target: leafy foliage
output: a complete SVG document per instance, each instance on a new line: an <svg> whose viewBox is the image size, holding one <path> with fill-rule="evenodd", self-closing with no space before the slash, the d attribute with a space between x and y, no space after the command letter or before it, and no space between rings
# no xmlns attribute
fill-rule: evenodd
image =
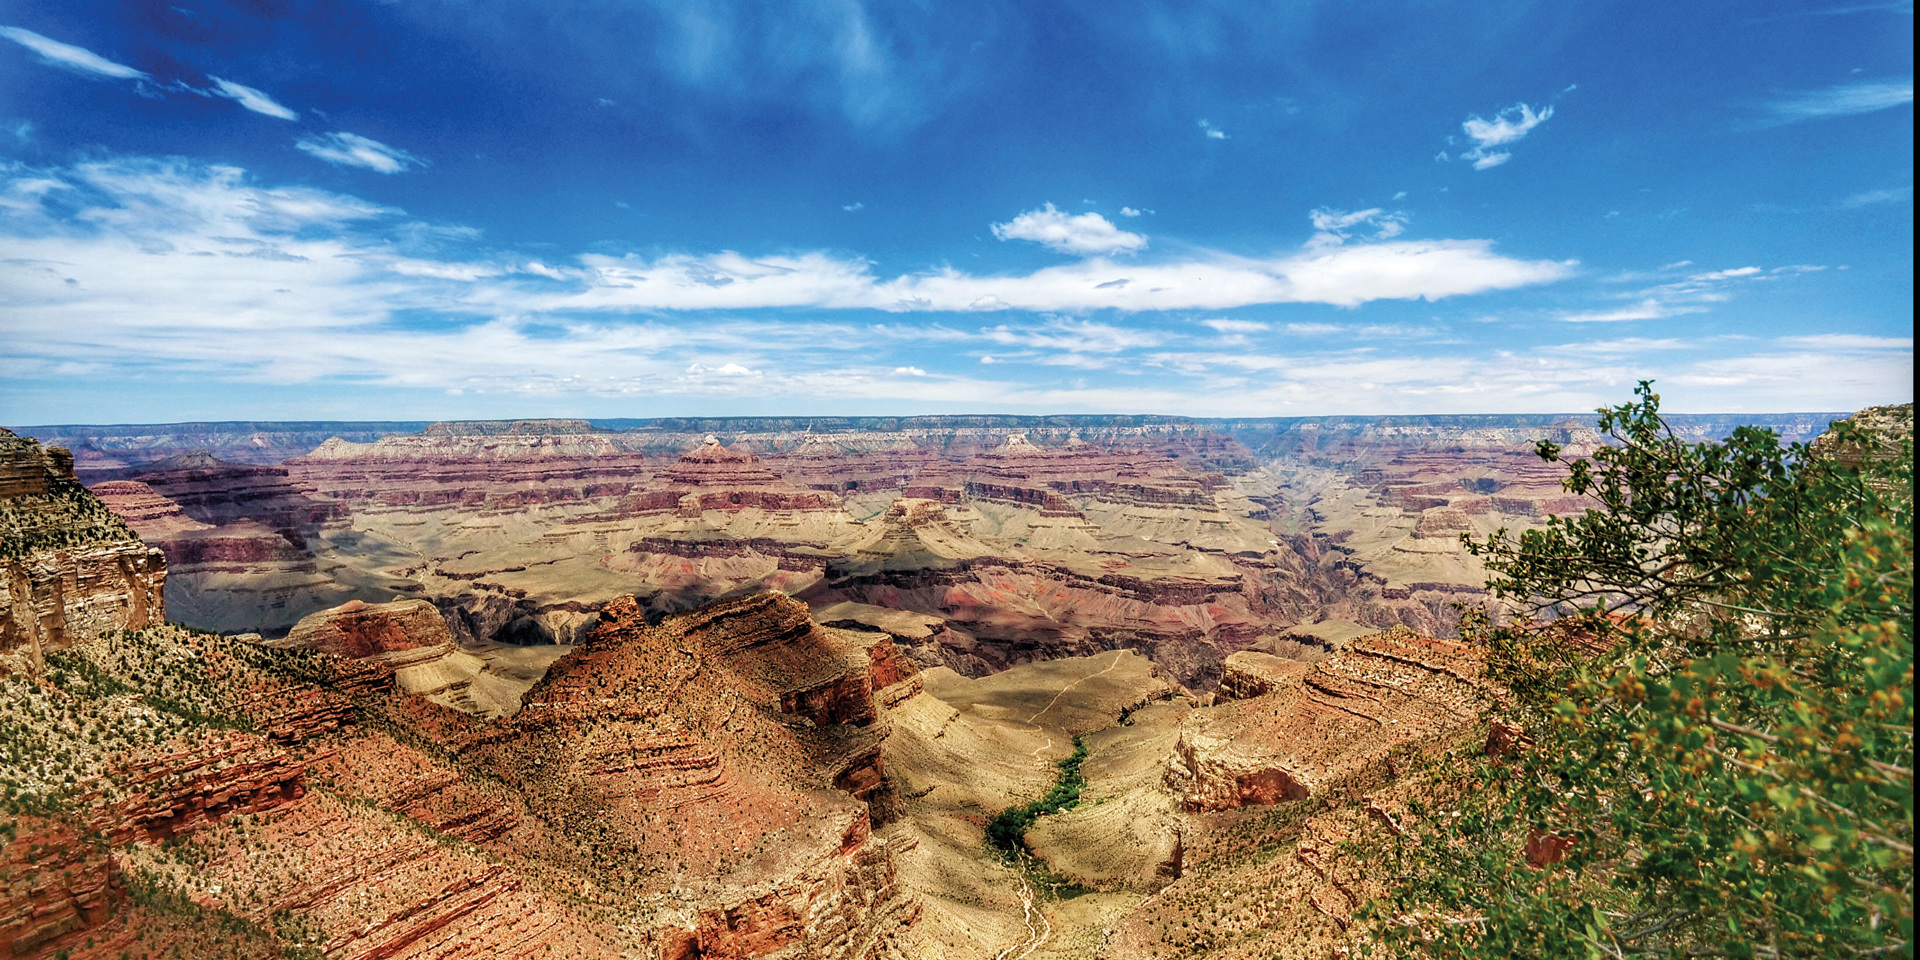
<svg viewBox="0 0 1920 960"><path fill-rule="evenodd" d="M1502 757L1454 757L1436 763L1440 797L1416 810L1416 827L1387 854L1399 884L1375 912L1378 951L1442 957L1912 956L1913 697L1912 448L1906 440L1892 457L1835 459L1748 427L1723 442L1686 444L1665 427L1651 385L1642 383L1635 403L1601 411L1601 429L1616 442L1570 464L1569 491L1596 499L1597 508L1512 537L1504 531L1471 547L1485 557L1498 595L1564 616L1501 627L1470 618L1463 632L1488 646L1490 675L1508 691L1500 708L1525 727L1533 743ZM1843 423L1834 430L1841 445L1872 452L1883 441ZM1556 459L1563 451L1543 441L1540 455Z"/></svg>
<svg viewBox="0 0 1920 960"><path fill-rule="evenodd" d="M1073 741L1075 752L1055 763L1060 772L1055 784L1045 796L1027 804L1010 807L994 817L986 826L986 838L990 847L1008 856L1028 853L1024 834L1038 817L1047 813L1056 813L1076 807L1086 782L1079 770L1089 751L1082 738L1076 736Z"/></svg>

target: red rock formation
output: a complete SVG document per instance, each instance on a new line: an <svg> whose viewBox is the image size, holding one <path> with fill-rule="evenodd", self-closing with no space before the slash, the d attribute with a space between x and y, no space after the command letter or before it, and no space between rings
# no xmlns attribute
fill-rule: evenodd
<svg viewBox="0 0 1920 960"><path fill-rule="evenodd" d="M838 510L840 499L832 493L798 488L764 465L745 445L723 446L716 437L710 437L699 447L682 455L676 463L657 474L649 490L629 497L624 508L633 513L675 510L686 516L697 516L703 510L734 511L751 508L766 510Z"/></svg>
<svg viewBox="0 0 1920 960"><path fill-rule="evenodd" d="M152 492L179 505L184 514L200 522L216 526L247 518L277 531L295 531L345 514L338 505L311 497L301 486L290 480L287 468L225 463L203 452L150 463L131 479L145 484ZM298 544L297 532L289 537Z"/></svg>
<svg viewBox="0 0 1920 960"><path fill-rule="evenodd" d="M0 672L38 672L45 653L63 649L79 639L115 630L136 629L165 620L164 587L167 571L164 557L139 541L128 527L81 487L73 473L71 456L59 448L45 448L0 429Z"/></svg>
<svg viewBox="0 0 1920 960"><path fill-rule="evenodd" d="M1394 749L1450 733L1476 721L1482 706L1479 651L1467 645L1395 631L1356 640L1346 649L1318 662L1295 683L1251 699L1231 701L1217 710L1195 715L1184 725L1164 780L1187 810L1204 811L1311 796L1324 785L1350 778L1382 763Z"/></svg>
<svg viewBox="0 0 1920 960"><path fill-rule="evenodd" d="M766 458L766 464L796 485L807 488L848 494L897 490L938 460L936 455L904 441L878 450L868 449L846 450L825 437L811 437L792 450Z"/></svg>
<svg viewBox="0 0 1920 960"><path fill-rule="evenodd" d="M1212 491L1225 484L1219 474L1192 475L1176 460L1143 451L1108 451L1073 436L1060 447L1040 447L1016 432L997 448L974 456L950 471L969 497L1033 506L1046 515L1078 515L1066 496L1081 495L1119 502L1164 505L1214 506ZM937 472L915 480L914 487L940 488L956 481L936 479Z"/></svg>
<svg viewBox="0 0 1920 960"><path fill-rule="evenodd" d="M450 645L453 640L437 607L425 600L404 600L381 604L370 604L356 600L303 618L282 642L288 647L311 650L352 658L362 658L420 648Z"/></svg>
<svg viewBox="0 0 1920 960"><path fill-rule="evenodd" d="M641 487L651 472L648 459L620 444L618 435L597 431L584 421L518 421L510 423L443 423L431 425L419 435L386 437L372 444L331 439L309 454L285 461L293 476L325 497L386 508L403 507L426 508L454 506L499 509L623 496Z"/></svg>
<svg viewBox="0 0 1920 960"><path fill-rule="evenodd" d="M1298 684L1310 668L1309 664L1255 651L1245 650L1229 655L1223 663L1217 695L1221 700L1248 699L1265 695Z"/></svg>
<svg viewBox="0 0 1920 960"><path fill-rule="evenodd" d="M702 890L692 922L663 916L650 935L661 956L751 956L780 945L799 945L806 957L868 956L882 933L911 918L913 910L894 887L891 858L870 833L868 806L855 798L882 786L877 752L883 732L871 692L876 660L858 641L812 625L804 605L785 597L765 595L715 604L649 628L631 597L608 605L592 638L556 664L526 697L523 710L494 731L477 731L461 749L525 793L534 812L564 834L580 868L641 895L677 888Z"/></svg>

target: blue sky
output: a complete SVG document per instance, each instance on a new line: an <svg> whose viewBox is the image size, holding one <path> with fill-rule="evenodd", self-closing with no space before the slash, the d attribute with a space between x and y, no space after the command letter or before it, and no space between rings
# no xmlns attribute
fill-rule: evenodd
<svg viewBox="0 0 1920 960"><path fill-rule="evenodd" d="M612 1L0 3L0 422L998 412L1145 412L1228 415L1578 411L1626 399L1636 378L1656 378L1670 409L1695 412L1833 410L1912 399L1912 15L1910 3L1104 3L616 2Z"/></svg>

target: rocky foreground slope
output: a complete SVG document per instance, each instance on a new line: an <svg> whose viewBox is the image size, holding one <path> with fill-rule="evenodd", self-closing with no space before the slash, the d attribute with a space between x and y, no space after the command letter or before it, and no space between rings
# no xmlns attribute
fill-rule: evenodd
<svg viewBox="0 0 1920 960"><path fill-rule="evenodd" d="M407 692L408 657L448 646L438 611L426 603L336 609L276 646L165 625L157 582L51 577L52 592L9 595L10 624L33 618L43 632L21 636L0 674L0 939L14 957L183 957L879 957L915 917L917 903L895 883L892 851L872 830L891 807L879 750L889 730L885 705L916 693L916 672L883 635L816 627L798 600L765 594L649 624L632 601L613 605L586 641L548 671L513 718L488 722ZM9 532L24 563L85 565L97 550L154 558L64 472L63 458L19 443L8 487Z"/></svg>
<svg viewBox="0 0 1920 960"><path fill-rule="evenodd" d="M896 883L889 845L872 834L874 811L886 809L878 749L888 730L873 688L907 681L912 671L877 635L851 636L813 626L798 602L768 595L649 626L618 613L540 683L514 718L487 724L394 689L394 672L377 661L282 649L165 626L100 634L48 655L45 675L7 677L0 770L9 811L1 854L0 936L19 957L219 956L440 957L470 956L873 957L915 917L916 904Z"/></svg>

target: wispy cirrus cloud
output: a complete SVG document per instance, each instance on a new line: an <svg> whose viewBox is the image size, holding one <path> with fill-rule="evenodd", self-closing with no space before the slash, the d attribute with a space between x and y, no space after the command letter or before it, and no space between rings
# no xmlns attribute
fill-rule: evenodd
<svg viewBox="0 0 1920 960"><path fill-rule="evenodd" d="M356 134L340 132L299 138L294 145L299 149L322 160L339 165L358 167L385 174L394 174L416 166L424 165L425 161L405 151Z"/></svg>
<svg viewBox="0 0 1920 960"><path fill-rule="evenodd" d="M269 116L287 120L297 120L300 114L277 102L269 95L257 89L217 77L209 76L214 85L211 92L218 96L234 100L247 110Z"/></svg>
<svg viewBox="0 0 1920 960"><path fill-rule="evenodd" d="M1913 87L1911 78L1884 81L1862 81L1784 95L1765 103L1762 126L1775 126L1830 118L1865 114L1909 104L1913 101Z"/></svg>
<svg viewBox="0 0 1920 960"><path fill-rule="evenodd" d="M1472 147L1460 154L1460 159L1471 160L1474 170L1484 170L1507 163L1511 158L1511 151L1498 149L1518 142L1554 115L1554 109L1550 104L1537 111L1529 104L1523 102L1501 110L1491 119L1485 119L1476 114L1469 116L1462 124L1462 130L1473 143ZM1445 159L1446 155L1442 153L1439 159Z"/></svg>
<svg viewBox="0 0 1920 960"><path fill-rule="evenodd" d="M1070 215L1047 203L1042 208L1025 212L1007 222L991 224L992 233L1001 240L1021 239L1036 242L1059 252L1081 255L1134 253L1148 246L1148 238L1143 235L1121 230L1098 213Z"/></svg>
<svg viewBox="0 0 1920 960"><path fill-rule="evenodd" d="M1576 323L1609 323L1661 319L1704 312L1731 299L1739 285L1772 282L1827 269L1821 265L1795 264L1770 268L1749 265L1679 275L1677 271L1693 265L1692 260L1681 260L1648 272L1632 271L1610 278L1615 282L1642 282L1652 279L1671 278L1636 290L1616 294L1613 299L1632 301L1619 306L1558 314L1557 320Z"/></svg>
<svg viewBox="0 0 1920 960"><path fill-rule="evenodd" d="M1838 205L1842 209L1852 210L1875 205L1911 201L1913 194L1913 187L1902 187L1864 191L1852 194L1841 200Z"/></svg>
<svg viewBox="0 0 1920 960"><path fill-rule="evenodd" d="M1309 218L1316 232L1308 242L1309 247L1335 246L1345 243L1360 227L1368 227L1376 231L1371 239L1384 240L1403 234L1407 221L1406 214L1398 212L1388 213L1379 207L1355 212L1345 212L1322 207L1311 212Z"/></svg>
<svg viewBox="0 0 1920 960"><path fill-rule="evenodd" d="M1706 310L1704 306L1667 303L1656 297L1648 297L1631 305L1615 308L1578 312L1562 315L1559 319L1565 322L1581 323L1634 321L1665 318L1687 313L1696 313Z"/></svg>
<svg viewBox="0 0 1920 960"><path fill-rule="evenodd" d="M84 48L60 42L23 28L11 26L0 26L0 35L34 52L47 64L106 78L144 80L151 78L148 73L102 57Z"/></svg>

